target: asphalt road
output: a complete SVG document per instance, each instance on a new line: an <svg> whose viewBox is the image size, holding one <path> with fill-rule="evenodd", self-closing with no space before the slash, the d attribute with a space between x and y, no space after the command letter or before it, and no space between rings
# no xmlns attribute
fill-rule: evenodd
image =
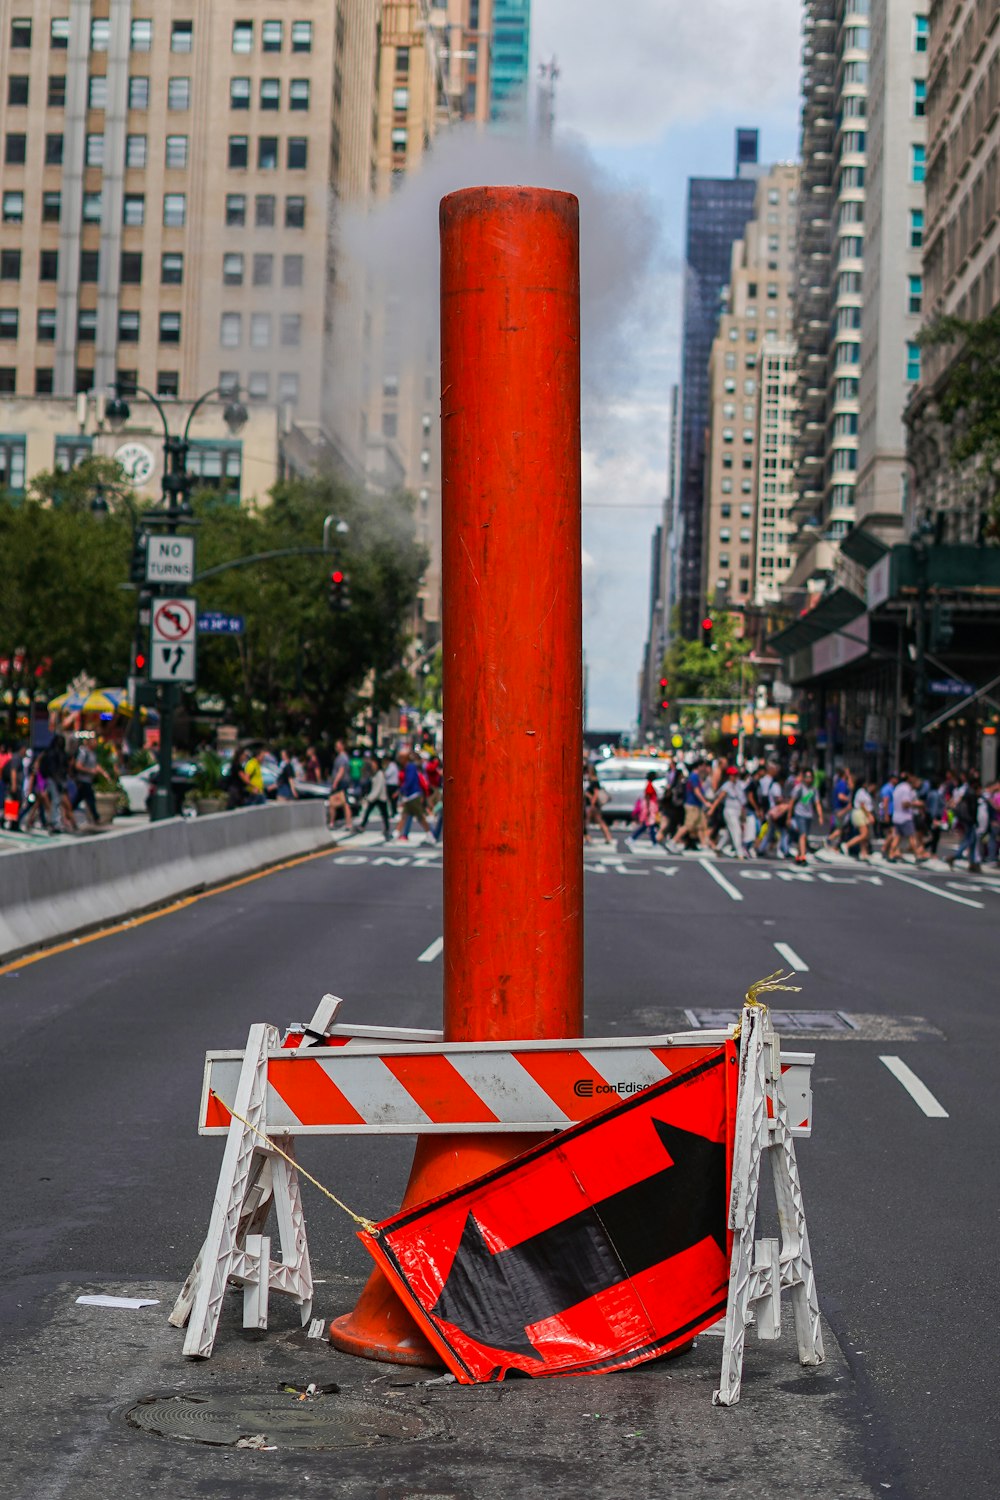
<svg viewBox="0 0 1000 1500"><path fill-rule="evenodd" d="M112 1500L118 1496L283 1496L292 1492L374 1496L619 1496L624 1493L821 1496L993 1497L998 1449L991 1367L998 1158L990 1134L995 1110L998 879L814 861L810 869L631 853L621 844L587 850L587 1033L629 1035L687 1025L686 1009L737 1009L746 984L788 961L805 970L787 1008L848 1014L851 1029L814 1042L815 1133L798 1151L831 1359L822 1375L798 1370L793 1337L749 1348L744 1403L724 1414L709 1405L718 1345L706 1338L684 1359L602 1379L516 1383L481 1395L408 1387L395 1393L427 1427L426 1441L346 1454L240 1454L149 1437L126 1426L123 1411L145 1395L228 1382L253 1386L304 1362L371 1390L379 1367L287 1343L295 1322L281 1310L263 1338L243 1335L230 1317L209 1366L186 1365L164 1316L206 1229L221 1148L194 1131L205 1048L242 1046L250 1022L307 1020L323 991L345 997L344 1019L428 1027L441 1016L441 888L438 850L357 844L62 952L0 971L5 1046L0 1064L0 1110L7 1191L0 1304L0 1406L12 1467L2 1489L13 1500ZM409 1161L405 1140L310 1140L308 1167L352 1205L375 1218L397 1208ZM329 1290L325 1316L350 1305L369 1264L347 1221L315 1196L306 1202L314 1264ZM160 1297L160 1306L127 1313L76 1306L75 1296L92 1290ZM899 1058L911 1071L905 1087L883 1058Z"/></svg>

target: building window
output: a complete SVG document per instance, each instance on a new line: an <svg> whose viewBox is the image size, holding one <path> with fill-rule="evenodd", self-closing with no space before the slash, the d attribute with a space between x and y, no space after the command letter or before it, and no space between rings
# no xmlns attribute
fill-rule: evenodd
<svg viewBox="0 0 1000 1500"><path fill-rule="evenodd" d="M15 341L18 336L19 313L17 308L0 308L0 340L7 341Z"/></svg>
<svg viewBox="0 0 1000 1500"><path fill-rule="evenodd" d="M66 98L66 75L50 75L48 79L47 104L49 108L60 108L65 106Z"/></svg>
<svg viewBox="0 0 1000 1500"><path fill-rule="evenodd" d="M24 438L14 437L2 437L0 441L0 490L16 493L23 493L25 481L26 459L26 442ZM13 394L15 390L15 373L13 369L5 368L0 371L0 390L5 394Z"/></svg>
<svg viewBox="0 0 1000 1500"><path fill-rule="evenodd" d="M96 18L91 20L91 29L90 50L94 52L107 52L110 38L110 20L106 18Z"/></svg>
<svg viewBox="0 0 1000 1500"><path fill-rule="evenodd" d="M120 343L139 343L140 315L138 311L132 310L121 310L118 315L118 338Z"/></svg>
<svg viewBox="0 0 1000 1500"><path fill-rule="evenodd" d="M918 53L926 53L928 49L929 33L929 19L927 15L915 15L914 20L914 51Z"/></svg>
<svg viewBox="0 0 1000 1500"><path fill-rule="evenodd" d="M147 161L147 151L148 145L147 136L143 134L133 134L126 137L125 161L126 167L140 169L145 168Z"/></svg>
<svg viewBox="0 0 1000 1500"><path fill-rule="evenodd" d="M244 257L242 253L236 252L230 252L223 255L223 284L241 286L244 280Z"/></svg>
<svg viewBox="0 0 1000 1500"><path fill-rule="evenodd" d="M164 194L163 205L163 223L165 227L183 227L186 221L186 195L182 193Z"/></svg>
<svg viewBox="0 0 1000 1500"><path fill-rule="evenodd" d="M193 20L181 20L172 22L171 37L171 51L178 53L191 53L193 46Z"/></svg>
<svg viewBox="0 0 1000 1500"><path fill-rule="evenodd" d="M181 341L181 314L177 312L161 312L159 316L159 344L164 345L179 345Z"/></svg>
<svg viewBox="0 0 1000 1500"><path fill-rule="evenodd" d="M294 228L305 228L306 207L305 198L301 196L288 196L285 200L285 227Z"/></svg>
<svg viewBox="0 0 1000 1500"><path fill-rule="evenodd" d="M728 494L732 492L733 482L731 477L724 477L721 481L721 489L723 493ZM730 512L730 507L727 505L722 505L722 514L724 518L728 517Z"/></svg>
<svg viewBox="0 0 1000 1500"><path fill-rule="evenodd" d="M248 137L244 135L229 136L228 147L228 165L230 169L245 169L248 165Z"/></svg>
<svg viewBox="0 0 1000 1500"><path fill-rule="evenodd" d="M278 400L284 403L297 403L299 396L299 376L297 372L282 372L278 378Z"/></svg>
<svg viewBox="0 0 1000 1500"><path fill-rule="evenodd" d="M220 345L225 348L236 348L240 346L242 338L242 318L240 313L232 312L225 312L221 314L220 329Z"/></svg>
<svg viewBox="0 0 1000 1500"><path fill-rule="evenodd" d="M39 342L54 342L56 337L56 309L40 309L37 314L36 337Z"/></svg>
<svg viewBox="0 0 1000 1500"><path fill-rule="evenodd" d="M151 19L134 19L131 23L130 43L132 52L147 52L151 51L153 32L153 23Z"/></svg>
<svg viewBox="0 0 1000 1500"><path fill-rule="evenodd" d="M287 142L287 166L289 170L303 169L307 168L308 150L308 143L306 138L290 137Z"/></svg>
<svg viewBox="0 0 1000 1500"><path fill-rule="evenodd" d="M214 442L210 440L192 440L189 447L188 472L196 478L196 488L208 488L216 490L232 503L238 503L240 498L242 461L242 443L238 441L232 442Z"/></svg>
<svg viewBox="0 0 1000 1500"><path fill-rule="evenodd" d="M910 275L908 279L908 287L907 310L909 314L920 314L922 310L922 277L918 275Z"/></svg>
<svg viewBox="0 0 1000 1500"><path fill-rule="evenodd" d="M253 256L253 285L258 286L271 286L273 279L273 255L258 253Z"/></svg>
<svg viewBox="0 0 1000 1500"><path fill-rule="evenodd" d="M731 536L730 528L724 527L720 529L719 535L721 543L729 543Z"/></svg>
<svg viewBox="0 0 1000 1500"><path fill-rule="evenodd" d="M54 391L54 371L52 367L38 367L35 373L35 396L52 395Z"/></svg>
<svg viewBox="0 0 1000 1500"><path fill-rule="evenodd" d="M249 373L247 384L247 390L250 400L266 401L269 395L270 381L268 372L258 372Z"/></svg>
<svg viewBox="0 0 1000 1500"><path fill-rule="evenodd" d="M283 256L283 286L288 287L302 287L304 278L304 257L298 253Z"/></svg>
<svg viewBox="0 0 1000 1500"><path fill-rule="evenodd" d="M395 48L395 70L397 74L404 75L409 75L410 52L409 47L405 46Z"/></svg>
<svg viewBox="0 0 1000 1500"><path fill-rule="evenodd" d="M140 227L144 224L145 208L145 198L143 194L125 194L123 205L123 223L130 227Z"/></svg>
<svg viewBox="0 0 1000 1500"><path fill-rule="evenodd" d="M27 106L29 101L29 80L27 75L10 75L8 79L8 106Z"/></svg>
<svg viewBox="0 0 1000 1500"><path fill-rule="evenodd" d="M909 247L917 250L923 246L924 236L924 214L922 210L910 210L909 217Z"/></svg>
<svg viewBox="0 0 1000 1500"><path fill-rule="evenodd" d="M926 149L923 144L913 143L910 150L910 179L912 183L923 183L925 179L926 163Z"/></svg>
<svg viewBox="0 0 1000 1500"><path fill-rule="evenodd" d="M122 395L136 395L138 375L137 370L119 367L116 371L116 382ZM94 371L77 371L78 390L90 388ZM85 383L80 385L81 376L85 378Z"/></svg>
<svg viewBox="0 0 1000 1500"><path fill-rule="evenodd" d="M175 371L159 371L157 375L157 396L163 398L176 398L179 393L179 373Z"/></svg>
<svg viewBox="0 0 1000 1500"><path fill-rule="evenodd" d="M921 353L920 346L914 342L907 342L906 379L912 382L919 381L921 370Z"/></svg>
<svg viewBox="0 0 1000 1500"><path fill-rule="evenodd" d="M237 21L233 23L232 40L232 49L233 53L244 55L251 53L253 48L253 21Z"/></svg>
<svg viewBox="0 0 1000 1500"><path fill-rule="evenodd" d="M129 79L128 90L128 107L132 110L147 110L149 101L149 77L132 75Z"/></svg>
<svg viewBox="0 0 1000 1500"><path fill-rule="evenodd" d="M16 249L5 249L0 252L0 280L11 281L19 281L21 273L21 251Z"/></svg>
<svg viewBox="0 0 1000 1500"><path fill-rule="evenodd" d="M409 86L395 87L392 92L392 106L395 111L405 111L408 109L409 97Z"/></svg>
<svg viewBox="0 0 1000 1500"><path fill-rule="evenodd" d="M283 29L283 23L279 20L264 20L261 25L262 50L266 53L273 53L282 51Z"/></svg>
<svg viewBox="0 0 1000 1500"><path fill-rule="evenodd" d="M120 260L120 279L123 284L139 285L142 281L142 253L133 251L123 251Z"/></svg>
<svg viewBox="0 0 1000 1500"><path fill-rule="evenodd" d="M257 194L255 200L255 223L257 227L272 227L275 223L275 210L276 200L273 194Z"/></svg>
<svg viewBox="0 0 1000 1500"><path fill-rule="evenodd" d="M5 140L5 164L10 165L20 165L26 162L26 149L27 135L22 133L7 133Z"/></svg>
<svg viewBox="0 0 1000 1500"><path fill-rule="evenodd" d="M190 77L175 77L168 80L167 100L169 111L186 111L190 105Z"/></svg>
<svg viewBox="0 0 1000 1500"><path fill-rule="evenodd" d="M78 314L77 331L78 342L85 343L94 343L96 336L96 326L97 316L96 309L81 309Z"/></svg>
<svg viewBox="0 0 1000 1500"><path fill-rule="evenodd" d="M252 348L261 349L269 348L271 343L271 315L264 313L255 313L251 315L250 326L250 344Z"/></svg>
<svg viewBox="0 0 1000 1500"><path fill-rule="evenodd" d="M408 140L408 131L406 127L394 127L391 132L391 143L393 152L400 154L405 154L407 150Z"/></svg>
<svg viewBox="0 0 1000 1500"><path fill-rule="evenodd" d="M80 269L79 278L82 283L96 283L99 279L99 251L91 249L81 250L80 257Z"/></svg>
<svg viewBox="0 0 1000 1500"><path fill-rule="evenodd" d="M280 107L280 80L276 78L263 78L260 82L260 108L264 111L277 111Z"/></svg>
<svg viewBox="0 0 1000 1500"><path fill-rule="evenodd" d="M280 337L281 345L285 347L299 347L301 340L301 316L297 314L282 314L280 321L281 332Z"/></svg>
<svg viewBox="0 0 1000 1500"><path fill-rule="evenodd" d="M104 161L104 135L100 133L92 133L86 135L85 152L85 161L87 166L102 166Z"/></svg>
<svg viewBox="0 0 1000 1500"><path fill-rule="evenodd" d="M188 137L184 135L167 135L165 149L165 164L167 168L178 169L186 169L188 162Z"/></svg>
<svg viewBox="0 0 1000 1500"><path fill-rule="evenodd" d="M52 18L50 26L50 45L53 50L66 50L68 47L70 22L68 17Z"/></svg>
<svg viewBox="0 0 1000 1500"><path fill-rule="evenodd" d="M278 167L278 137L262 136L258 138L257 166L259 170L272 170Z"/></svg>
<svg viewBox="0 0 1000 1500"><path fill-rule="evenodd" d="M235 110L246 110L250 109L251 93L251 80L247 77L232 77L230 81L230 109Z"/></svg>
<svg viewBox="0 0 1000 1500"><path fill-rule="evenodd" d="M304 111L309 110L310 100L310 79L294 79L290 81L289 92L289 106L291 110Z"/></svg>
<svg viewBox="0 0 1000 1500"><path fill-rule="evenodd" d="M2 198L2 210L0 214L3 223L23 223L24 192L16 191L4 191Z"/></svg>
<svg viewBox="0 0 1000 1500"><path fill-rule="evenodd" d="M240 387L238 373L233 371L220 371L217 384L221 395L238 395Z"/></svg>
<svg viewBox="0 0 1000 1500"><path fill-rule="evenodd" d="M30 18L13 18L11 22L11 28L10 45L12 49L25 49L31 47L32 37L32 22Z"/></svg>
<svg viewBox="0 0 1000 1500"><path fill-rule="evenodd" d="M236 227L245 225L246 219L246 196L242 194L226 194L225 222L227 226Z"/></svg>
<svg viewBox="0 0 1000 1500"><path fill-rule="evenodd" d="M175 252L162 253L161 260L161 275L160 280L162 285L181 285L183 281L183 254Z"/></svg>
<svg viewBox="0 0 1000 1500"><path fill-rule="evenodd" d="M82 211L82 218L84 223L100 223L102 214L102 193L98 192L85 192L83 196Z"/></svg>
<svg viewBox="0 0 1000 1500"><path fill-rule="evenodd" d="M303 20L291 22L291 48L292 52L307 53L312 51L312 22Z"/></svg>
<svg viewBox="0 0 1000 1500"><path fill-rule="evenodd" d="M926 113L926 105L927 85L924 79L913 79L912 113L914 117L923 118Z"/></svg>

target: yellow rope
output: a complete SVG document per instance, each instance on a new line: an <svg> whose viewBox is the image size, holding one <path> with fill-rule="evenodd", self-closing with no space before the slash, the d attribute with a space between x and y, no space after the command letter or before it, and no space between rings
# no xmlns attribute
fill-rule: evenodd
<svg viewBox="0 0 1000 1500"><path fill-rule="evenodd" d="M227 1105L213 1089L210 1096L217 1100L229 1114L262 1140L269 1150L280 1156L293 1167L315 1187L368 1233L376 1233L376 1224L369 1219L357 1214L306 1170L291 1156L280 1148L272 1139Z"/></svg>
<svg viewBox="0 0 1000 1500"><path fill-rule="evenodd" d="M779 991L801 993L801 987L789 985L781 982L791 977L794 971L786 972L780 969L770 975L751 984L745 995L745 1005L766 1012L768 1006L758 998L760 994ZM738 1039L741 1033L742 1020L735 1025L732 1040Z"/></svg>

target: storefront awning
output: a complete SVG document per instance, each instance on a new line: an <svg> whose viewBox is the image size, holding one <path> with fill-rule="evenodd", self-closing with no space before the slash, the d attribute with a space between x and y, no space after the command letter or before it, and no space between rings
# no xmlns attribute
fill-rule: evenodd
<svg viewBox="0 0 1000 1500"><path fill-rule="evenodd" d="M841 552L849 559L867 569L872 567L890 549L872 533L854 526L843 538L840 545Z"/></svg>
<svg viewBox="0 0 1000 1500"><path fill-rule="evenodd" d="M842 629L867 611L865 602L847 588L839 587L825 597L812 609L766 641L767 649L787 658L806 648L822 637Z"/></svg>

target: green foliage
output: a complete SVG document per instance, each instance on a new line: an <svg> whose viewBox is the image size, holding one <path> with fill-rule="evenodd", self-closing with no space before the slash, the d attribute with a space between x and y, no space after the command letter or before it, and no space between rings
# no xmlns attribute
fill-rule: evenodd
<svg viewBox="0 0 1000 1500"><path fill-rule="evenodd" d="M665 694L672 706L667 712L671 720L676 719L684 729L703 729L720 718L727 710L716 705L706 704L704 708L692 704L674 711L673 706L677 699L693 698L710 699L731 698L734 711L742 688L744 703L752 694L756 673L747 659L752 648L750 642L738 636L734 616L715 610L712 644L707 646L699 639L692 641L681 639L679 632L679 612L675 610L674 631L671 645L663 659L662 674L669 680Z"/></svg>
<svg viewBox="0 0 1000 1500"><path fill-rule="evenodd" d="M196 501L202 523L198 538L198 571L238 557L291 547L319 546L327 514L347 522L348 533L333 533L333 551L323 556L272 560L225 572L198 587L199 608L243 614L247 625L243 637L201 638L198 690L221 697L246 733L287 737L304 730L309 736L345 731L363 703L372 711L386 710L408 692L409 680L400 667L426 556L414 540L413 503L410 496L359 493L329 476L278 484L271 505L252 510L222 507L205 495ZM335 565L346 573L350 606L342 612L331 612L328 597L328 576Z"/></svg>
<svg viewBox="0 0 1000 1500"><path fill-rule="evenodd" d="M981 320L972 322L952 317L941 317L921 333L919 341L923 346L961 345L942 377L935 392L938 417L948 430L950 461L956 468L971 464L976 477L995 485L1000 467L1000 307L996 307ZM1000 539L1000 498L993 496L989 528L995 541Z"/></svg>
<svg viewBox="0 0 1000 1500"><path fill-rule="evenodd" d="M44 505L30 495L27 499L0 495L0 658L9 659L10 669L4 685L11 693L7 726L13 731L18 694L52 696L63 690L78 672L85 669L102 685L122 683L127 666L134 597L118 588L127 575L131 533L128 521L115 514L98 523L83 504Z"/></svg>
<svg viewBox="0 0 1000 1500"><path fill-rule="evenodd" d="M197 770L191 782L191 790L196 796L204 798L221 794L223 789L223 763L219 755L210 750L204 750L196 758Z"/></svg>

